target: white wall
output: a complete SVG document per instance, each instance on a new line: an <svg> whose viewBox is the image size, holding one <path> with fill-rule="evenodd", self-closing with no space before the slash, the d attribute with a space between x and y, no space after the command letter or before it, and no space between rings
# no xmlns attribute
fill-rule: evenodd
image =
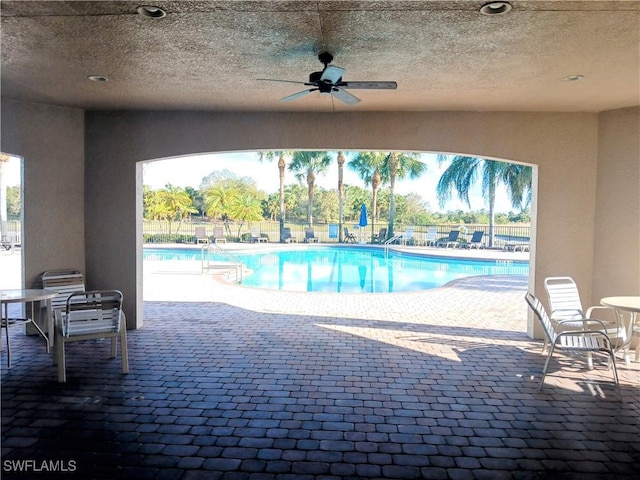
<svg viewBox="0 0 640 480"><path fill-rule="evenodd" d="M619 295L640 295L640 141L637 136L640 131L640 109L636 108L606 112L600 115L598 182L596 199L593 290L592 304L597 303L601 297Z"/></svg>
<svg viewBox="0 0 640 480"><path fill-rule="evenodd" d="M87 271L100 272L112 268L111 281L125 282L129 299L141 282L136 264L139 254L131 246L141 244L141 231L136 235L136 213L132 205L136 203L135 164L139 161L191 153L240 150L293 149L346 149L414 150L464 153L538 164L541 188L539 194L537 247L533 260L536 273L535 290L542 291L542 277L560 272L571 274L591 293L597 154L597 114L486 113L284 114L173 112L92 112L87 114L87 189L93 193L87 200L87 209L100 214L94 220L87 217L87 250L100 253L87 258ZM141 302L138 297L137 314L141 315ZM127 312L128 317L134 318L134 312Z"/></svg>
<svg viewBox="0 0 640 480"><path fill-rule="evenodd" d="M12 102L3 99L1 113L1 148L3 152L19 155L24 158L24 230L22 235L25 285L29 287L33 286L39 274L47 270L62 268L85 270L84 214L84 111L37 104Z"/></svg>
<svg viewBox="0 0 640 480"><path fill-rule="evenodd" d="M602 113L476 113L454 112L346 114L296 114L172 112L91 112L6 101L2 105L2 151L25 156L25 258L28 286L38 273L49 268L85 266L89 288L120 288L126 296L125 308L130 328L142 326L142 303L140 203L140 185L136 182L137 162L185 154L236 150L305 149L357 150L362 149L435 151L468 154L538 164L539 187L535 223L537 228L531 266L535 276L530 288L543 297L542 281L546 276L564 274L573 276L580 286L583 300L596 300L605 292L638 293L639 238L638 197L640 170L638 108ZM615 243L615 254L607 252L612 228L630 227L628 239ZM628 268L628 274L620 275L620 268Z"/></svg>

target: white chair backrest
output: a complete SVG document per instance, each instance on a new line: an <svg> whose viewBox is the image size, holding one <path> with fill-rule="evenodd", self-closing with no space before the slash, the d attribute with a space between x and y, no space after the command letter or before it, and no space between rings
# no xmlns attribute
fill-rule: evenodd
<svg viewBox="0 0 640 480"><path fill-rule="evenodd" d="M556 333L553 325L544 307L540 301L531 293L527 292L525 296L526 301L538 319L541 323L546 336L549 341L553 343L555 340L557 334Z"/></svg>
<svg viewBox="0 0 640 480"><path fill-rule="evenodd" d="M584 315L577 285L571 277L547 277L544 281L544 285L548 297L551 316L554 320L563 320L582 319Z"/></svg>
<svg viewBox="0 0 640 480"><path fill-rule="evenodd" d="M213 232L214 237L216 238L220 238L224 237L224 232L222 227L214 227Z"/></svg>
<svg viewBox="0 0 640 480"><path fill-rule="evenodd" d="M195 227L195 237L198 238L207 238L206 229L206 227L202 226L199 226Z"/></svg>
<svg viewBox="0 0 640 480"><path fill-rule="evenodd" d="M426 240L429 241L433 241L437 239L437 227L428 227L427 229L426 236Z"/></svg>
<svg viewBox="0 0 640 480"><path fill-rule="evenodd" d="M67 299L69 295L75 292L85 292L85 286L82 273L76 270L57 270L44 272L41 276L42 287L46 289L55 291L59 294L51 300L53 310L61 310L65 308Z"/></svg>
<svg viewBox="0 0 640 480"><path fill-rule="evenodd" d="M261 234L260 233L260 229L258 228L251 228L250 231L252 238L260 238Z"/></svg>
<svg viewBox="0 0 640 480"><path fill-rule="evenodd" d="M80 335L90 335L102 333L117 333L120 329L120 321L122 306L122 293L116 290L92 291L73 293L67 300L64 313L62 317L63 325L62 332L64 337L68 337Z"/></svg>
<svg viewBox="0 0 640 480"><path fill-rule="evenodd" d="M413 236L414 232L414 228L412 227L407 227L407 228L404 233L404 238L407 239L411 239Z"/></svg>

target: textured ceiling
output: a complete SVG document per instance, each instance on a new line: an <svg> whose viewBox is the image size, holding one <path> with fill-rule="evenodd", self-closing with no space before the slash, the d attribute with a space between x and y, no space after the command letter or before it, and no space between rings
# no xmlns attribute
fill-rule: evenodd
<svg viewBox="0 0 640 480"><path fill-rule="evenodd" d="M89 109L177 109L234 111L502 111L599 111L640 105L640 1L512 1L512 12L490 17L478 13L482 1L352 1L346 0L288 1L146 1L168 11L164 19L145 18L136 13L136 7L146 2L110 1L1 1L2 97ZM306 87L300 84L258 81L261 77L305 82L310 72L323 69L316 55L325 50L334 54L334 64L345 68L344 80L392 80L398 82L398 90L352 90L363 102L350 107L327 95L313 94L288 103L278 101ZM110 78L106 83L88 82L87 75L101 75ZM565 76L581 74L586 78L577 82L562 81Z"/></svg>

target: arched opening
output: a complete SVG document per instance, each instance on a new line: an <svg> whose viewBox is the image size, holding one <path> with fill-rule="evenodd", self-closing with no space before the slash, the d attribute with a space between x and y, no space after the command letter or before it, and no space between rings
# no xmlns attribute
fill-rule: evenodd
<svg viewBox="0 0 640 480"><path fill-rule="evenodd" d="M139 285L143 284L140 273L144 268L142 258L142 253L143 249L142 244L144 238L149 236L151 233L145 230L145 224L142 218L143 206L142 198L144 194L145 177L148 173L149 167L144 165L152 165L159 162L173 162L177 167L167 179L168 183L176 182L174 186L180 184L179 178L184 176L183 172L190 172L197 178L198 174L201 179L207 175L217 170L226 169L229 165L233 164L234 159L239 164L238 155L251 158L255 168L249 171L250 175L256 180L261 180L266 170L270 169L274 179L278 178L278 170L276 161L269 163L264 162L261 164L258 159L258 152L234 152L229 154L213 154L209 155L200 154L197 156L203 159L209 156L209 160L204 160L205 165L200 167L199 173L194 173L194 167L185 163L189 155L165 158L149 161L155 163L138 162L138 208L139 230L138 235L140 243L139 254L139 264L142 270L139 270ZM533 168L533 174L531 180L531 200L530 204L532 211L532 218L536 218L534 214L536 201L537 181L537 173L536 168ZM528 245L532 259L535 254L535 225L532 223ZM275 225L269 234L269 238L276 238L276 242L281 237L277 226L278 215L275 215L271 218ZM435 178L430 178L429 183L434 189L438 179L444 169L444 165L438 172ZM424 191L424 185L414 180L407 180L406 184L414 183L416 191ZM353 171L349 171L350 175L350 180L342 180L346 183L361 181ZM333 179L327 181L337 188L339 183L337 172L332 172ZM180 232L184 239L192 234L191 230L184 229ZM529 272L529 283L532 283L534 261L530 262L531 268ZM287 170L288 180L294 182L293 174ZM138 290L140 302L144 299L144 291ZM162 181L156 178L154 186L158 187L162 185ZM375 225L379 227L387 223L378 219ZM230 163L221 161L225 155L229 155ZM504 246L504 242L492 246L497 249ZM480 196L480 189L477 185L477 191L473 193ZM505 201L506 196L503 192L501 201ZM243 172L237 170L238 175L242 176ZM340 219L335 222L341 224ZM348 223L354 219L349 218ZM423 227L427 228L425 224L419 227ZM274 189L277 190L277 188L274 183ZM406 191L400 189L400 193ZM480 206L476 202L474 206ZM217 159L220 163L215 163ZM436 156L433 154L424 154ZM197 185L191 185L193 188ZM241 238L238 234L238 240ZM339 242L340 238L335 240Z"/></svg>

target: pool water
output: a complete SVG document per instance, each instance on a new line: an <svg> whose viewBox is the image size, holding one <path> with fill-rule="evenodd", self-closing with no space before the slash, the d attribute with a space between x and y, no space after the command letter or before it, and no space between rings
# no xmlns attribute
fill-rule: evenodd
<svg viewBox="0 0 640 480"><path fill-rule="evenodd" d="M362 293L403 292L425 290L439 287L453 280L469 276L488 275L528 275L529 269L528 262L456 259L427 256L390 250L385 253L382 249L362 247L313 247L302 248L296 247L291 249L262 251L233 251L234 256L242 261L251 272L243 277L242 286L291 291ZM144 258L156 260L201 260L201 250L144 248ZM212 251L211 259L228 260Z"/></svg>

